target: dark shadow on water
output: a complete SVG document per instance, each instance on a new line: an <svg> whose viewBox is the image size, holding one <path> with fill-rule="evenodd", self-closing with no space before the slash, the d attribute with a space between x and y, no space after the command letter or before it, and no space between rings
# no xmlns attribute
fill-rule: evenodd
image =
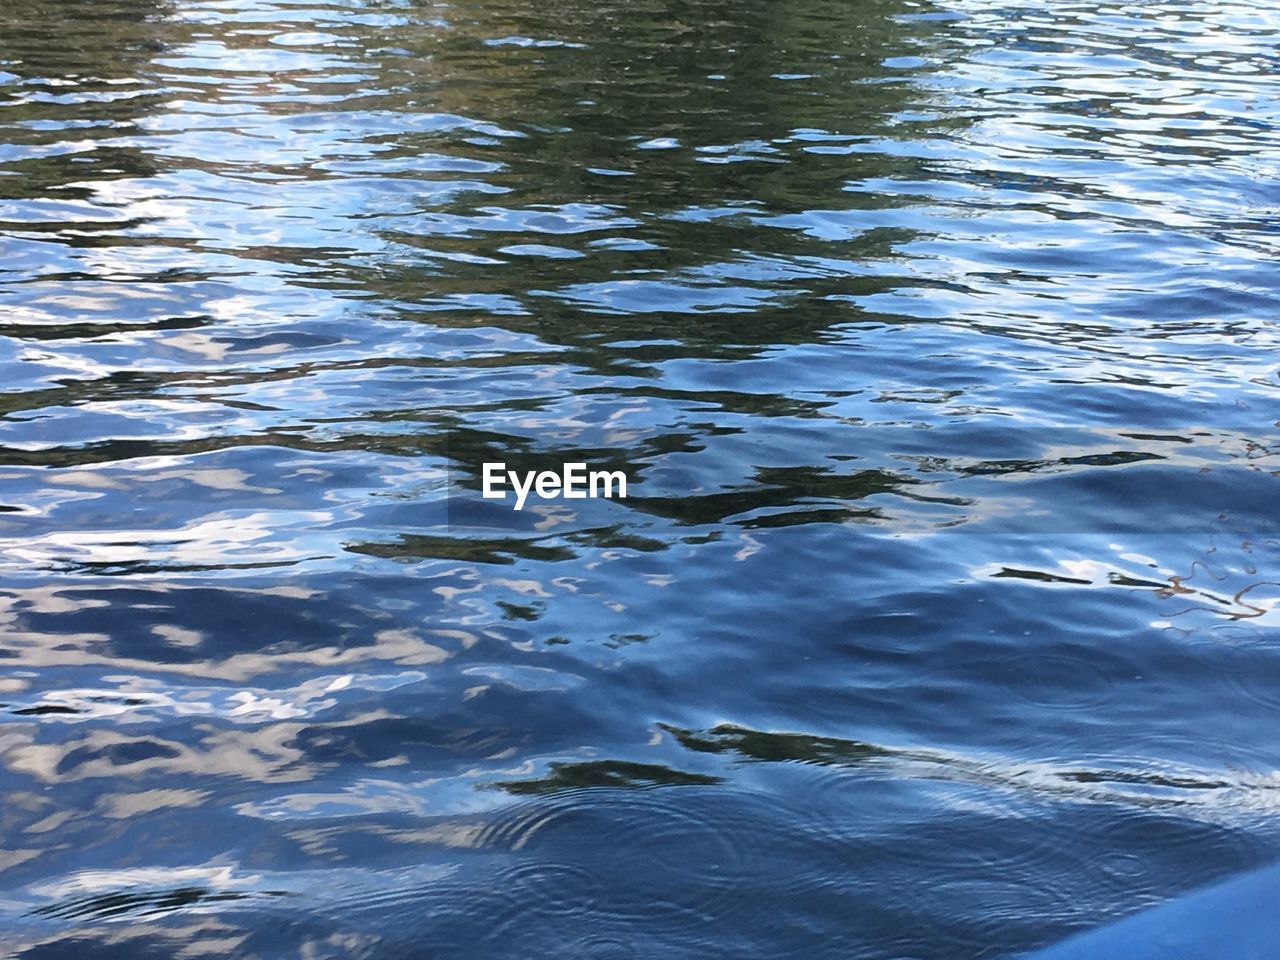
<svg viewBox="0 0 1280 960"><path fill-rule="evenodd" d="M660 786L707 785L723 782L721 777L679 771L656 765L607 760L579 763L551 763L548 775L538 779L502 781L492 783L491 787L516 795L545 795L587 788L643 788Z"/></svg>

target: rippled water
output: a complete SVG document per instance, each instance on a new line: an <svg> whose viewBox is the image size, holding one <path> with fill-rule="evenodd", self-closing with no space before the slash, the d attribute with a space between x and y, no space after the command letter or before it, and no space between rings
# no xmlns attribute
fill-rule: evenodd
<svg viewBox="0 0 1280 960"><path fill-rule="evenodd" d="M166 957L968 958L1010 956L1280 855L1278 537L1280 86L1274 13L1246 0L1042 4L957 0L436 3L384 0L6 0L0 11L0 930L12 955ZM631 498L502 511L475 498L483 461L584 461L629 471Z"/></svg>

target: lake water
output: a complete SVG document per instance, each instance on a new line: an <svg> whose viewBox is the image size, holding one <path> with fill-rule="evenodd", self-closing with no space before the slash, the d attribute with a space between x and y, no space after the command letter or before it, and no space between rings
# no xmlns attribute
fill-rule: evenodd
<svg viewBox="0 0 1280 960"><path fill-rule="evenodd" d="M1246 0L1057 3L903 0L487 2L364 0L5 0L0 17L0 939L13 957L689 958L1006 958L1280 856L1280 429L1280 61L1275 13ZM523 465L577 461L628 473L628 499L537 502L518 513L477 495L484 461Z"/></svg>

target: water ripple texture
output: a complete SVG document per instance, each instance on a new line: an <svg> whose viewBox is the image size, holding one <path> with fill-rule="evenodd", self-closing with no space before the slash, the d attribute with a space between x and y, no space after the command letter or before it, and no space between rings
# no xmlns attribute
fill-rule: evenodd
<svg viewBox="0 0 1280 960"><path fill-rule="evenodd" d="M600 0L4 0L0 29L0 952L17 957L455 958L1008 957L1280 856L1280 516L1275 509L1280 464L1280 63L1275 12L1251 0L1116 2ZM578 461L629 476L627 498L537 502L519 514L479 497L484 462L522 467Z"/></svg>

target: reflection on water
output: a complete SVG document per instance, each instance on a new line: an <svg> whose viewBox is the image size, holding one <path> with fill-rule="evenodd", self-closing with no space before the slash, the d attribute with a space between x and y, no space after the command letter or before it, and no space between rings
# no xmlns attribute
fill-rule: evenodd
<svg viewBox="0 0 1280 960"><path fill-rule="evenodd" d="M1246 2L989 4L958 0L592 3L215 0L11 0L0 9L0 851L0 941L13 956L419 957L1008 956L1278 855L1275 715L1280 706L1277 522L1276 134L1280 111L1272 18ZM480 464L499 459L517 469L576 460L629 473L630 499L545 503L513 515L478 500Z"/></svg>

